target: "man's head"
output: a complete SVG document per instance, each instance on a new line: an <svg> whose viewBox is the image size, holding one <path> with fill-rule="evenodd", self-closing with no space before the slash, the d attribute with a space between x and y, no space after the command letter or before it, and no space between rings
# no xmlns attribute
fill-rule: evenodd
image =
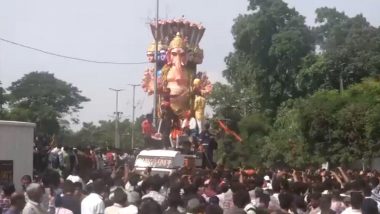
<svg viewBox="0 0 380 214"><path fill-rule="evenodd" d="M114 191L113 202L119 204L123 206L126 204L127 198L127 194L120 188L118 188Z"/></svg>
<svg viewBox="0 0 380 214"><path fill-rule="evenodd" d="M51 187L56 188L60 185L61 179L60 181L60 176L58 172L51 170L46 170L42 176L41 180L42 180L43 185L46 187Z"/></svg>
<svg viewBox="0 0 380 214"><path fill-rule="evenodd" d="M269 206L270 201L270 197L269 194L263 193L259 196L259 207L267 209Z"/></svg>
<svg viewBox="0 0 380 214"><path fill-rule="evenodd" d="M8 185L4 185L2 189L3 189L3 192L5 196L10 197L12 194L13 193L15 192L15 188L13 184L6 184Z"/></svg>
<svg viewBox="0 0 380 214"><path fill-rule="evenodd" d="M78 182L76 182L72 185L74 186L74 190L73 195L75 196L79 196L79 197L81 196L83 191L83 187L82 183Z"/></svg>
<svg viewBox="0 0 380 214"><path fill-rule="evenodd" d="M368 184L369 185L371 189L373 189L377 186L379 185L379 179L376 177L371 177L370 179L369 177Z"/></svg>
<svg viewBox="0 0 380 214"><path fill-rule="evenodd" d="M23 188L24 192L25 191L27 186L31 183L32 183L32 179L30 175L26 175L22 176L21 180L21 184Z"/></svg>
<svg viewBox="0 0 380 214"><path fill-rule="evenodd" d="M331 196L327 195L323 195L320 199L320 207L321 211L325 211L326 212L330 210L331 204L332 199Z"/></svg>
<svg viewBox="0 0 380 214"><path fill-rule="evenodd" d="M363 195L359 192L352 192L351 195L351 205L353 209L361 209L362 204L363 200Z"/></svg>
<svg viewBox="0 0 380 214"><path fill-rule="evenodd" d="M279 194L279 200L280 206L282 209L289 210L291 208L293 201L293 197L290 193L284 192Z"/></svg>
<svg viewBox="0 0 380 214"><path fill-rule="evenodd" d="M106 190L106 186L104 181L101 179L96 179L93 183L93 192L99 194L99 195L103 195L104 194Z"/></svg>
<svg viewBox="0 0 380 214"><path fill-rule="evenodd" d="M162 213L162 209L160 205L155 201L151 198L150 197L148 198L144 198L141 202L140 206L139 207L139 214L160 214Z"/></svg>
<svg viewBox="0 0 380 214"><path fill-rule="evenodd" d="M26 192L29 199L35 202L40 203L42 199L43 193L44 195L44 190L42 186L40 184L36 183L32 183L26 188Z"/></svg>
<svg viewBox="0 0 380 214"><path fill-rule="evenodd" d="M209 198L209 204L214 205L219 205L219 198L217 196L213 196Z"/></svg>
<svg viewBox="0 0 380 214"><path fill-rule="evenodd" d="M223 214L223 210L220 206L216 205L208 205L205 210L205 214Z"/></svg>
<svg viewBox="0 0 380 214"><path fill-rule="evenodd" d="M186 111L185 114L185 118L189 119L190 117L191 119L191 111L189 110L190 111Z"/></svg>
<svg viewBox="0 0 380 214"><path fill-rule="evenodd" d="M147 113L146 118L149 122L152 122L153 120L153 115L152 114L148 114Z"/></svg>
<svg viewBox="0 0 380 214"><path fill-rule="evenodd" d="M20 211L24 209L25 203L26 203L24 194L20 193L13 193L11 196L10 201L11 199L11 205L16 208L16 209Z"/></svg>
<svg viewBox="0 0 380 214"><path fill-rule="evenodd" d="M197 198L193 198L191 199L187 202L186 209L187 213L192 213L196 214L199 213L203 213L205 208L201 201Z"/></svg>
<svg viewBox="0 0 380 214"><path fill-rule="evenodd" d="M159 191L161 188L162 184L162 180L160 176L159 175L155 175L153 176L148 178L149 182L148 183L148 188L151 190L155 191Z"/></svg>
<svg viewBox="0 0 380 214"><path fill-rule="evenodd" d="M181 197L179 193L171 193L173 192L169 193L168 197L167 201L168 199L168 206L173 208L177 208L177 207L182 205Z"/></svg>
<svg viewBox="0 0 380 214"><path fill-rule="evenodd" d="M73 194L75 190L75 187L73 182L69 180L65 180L67 181L64 181L63 186L63 193L66 194Z"/></svg>
<svg viewBox="0 0 380 214"><path fill-rule="evenodd" d="M317 208L319 205L319 200L321 196L321 194L319 193L312 193L310 196L310 204L313 208Z"/></svg>
<svg viewBox="0 0 380 214"><path fill-rule="evenodd" d="M247 190L243 189L241 189L233 193L233 202L235 206L239 208L243 208L251 201L250 196Z"/></svg>

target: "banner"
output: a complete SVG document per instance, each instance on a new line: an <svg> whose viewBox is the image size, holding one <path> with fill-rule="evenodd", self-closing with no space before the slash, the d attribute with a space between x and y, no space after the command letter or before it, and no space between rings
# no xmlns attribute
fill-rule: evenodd
<svg viewBox="0 0 380 214"><path fill-rule="evenodd" d="M174 168L173 163L173 158L163 157L144 156L140 156L136 159L135 166L140 167L144 167L161 168L165 168L167 169Z"/></svg>
<svg viewBox="0 0 380 214"><path fill-rule="evenodd" d="M242 142L242 138L235 132L227 127L221 120L218 120L218 123L221 128L228 134L233 136L235 139L241 143Z"/></svg>

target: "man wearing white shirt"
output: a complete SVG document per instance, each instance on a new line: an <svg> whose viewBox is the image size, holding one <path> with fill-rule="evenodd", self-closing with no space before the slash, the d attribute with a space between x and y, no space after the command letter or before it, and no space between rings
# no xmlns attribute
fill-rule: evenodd
<svg viewBox="0 0 380 214"><path fill-rule="evenodd" d="M138 213L138 209L136 205L138 204L140 200L140 194L134 191L129 191L131 192L127 192L127 201L129 206L125 207L122 211L124 213L132 214L136 214Z"/></svg>
<svg viewBox="0 0 380 214"><path fill-rule="evenodd" d="M125 207L120 210L120 214L138 214L138 208L134 205L130 205L127 207Z"/></svg>
<svg viewBox="0 0 380 214"><path fill-rule="evenodd" d="M351 207L346 208L342 213L343 214L362 214L361 208L362 206L363 199L363 195L359 192L352 192L351 195Z"/></svg>
<svg viewBox="0 0 380 214"><path fill-rule="evenodd" d="M182 123L181 128L184 130L189 130L190 132L190 134L197 134L197 122L195 118L191 116L191 112L190 111L185 113L185 118Z"/></svg>
<svg viewBox="0 0 380 214"><path fill-rule="evenodd" d="M155 176L151 177L149 177L145 182L149 183L148 184L148 193L143 196L142 199L148 198L152 198L155 201L161 205L162 205L165 200L165 196L161 195L159 192L159 191L161 187L159 177Z"/></svg>
<svg viewBox="0 0 380 214"><path fill-rule="evenodd" d="M121 211L124 207L125 204L127 200L127 195L121 188L117 188L113 193L113 197L112 201L115 203L111 206L106 208L105 210L105 214L109 214L122 213Z"/></svg>
<svg viewBox="0 0 380 214"><path fill-rule="evenodd" d="M219 198L219 205L223 210L227 210L232 208L234 207L233 200L233 193L231 189L229 189L226 191L216 196ZM229 187L224 187L227 188Z"/></svg>
<svg viewBox="0 0 380 214"><path fill-rule="evenodd" d="M105 205L103 201L103 197L101 196L105 191L105 187L104 182L100 179L93 181L93 192L83 199L81 203L81 214L104 214L105 209Z"/></svg>

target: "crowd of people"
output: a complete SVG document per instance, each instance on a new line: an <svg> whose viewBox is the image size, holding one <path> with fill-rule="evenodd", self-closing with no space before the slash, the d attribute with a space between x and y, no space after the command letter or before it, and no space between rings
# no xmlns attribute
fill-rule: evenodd
<svg viewBox="0 0 380 214"><path fill-rule="evenodd" d="M355 213L378 214L380 209L380 173L369 170L356 171L339 167L334 170L312 167L302 170L291 170L284 167L267 169L246 167L234 168L223 162L216 164L213 160L213 152L215 148L212 135L209 130L209 125L205 123L203 131L189 129L185 135L194 137L192 142L178 140L179 134L174 138L170 133L171 146L160 144L166 149L175 149L185 153L199 151L198 147L203 147L203 167L197 167L189 161L185 161L183 167L163 176L157 174L148 166L144 172L135 172L134 163L137 153L110 148L73 148L65 146L44 146L36 145L34 159L34 175L25 175L19 180L23 190L19 193L11 183L3 185L0 200L0 213L11 214L153 214L178 214L182 213L207 214L256 214L265 213L282 214L286 213L303 214L351 214ZM155 138L148 118L143 123L143 131L146 135L146 146L152 146ZM197 127L189 121L184 121L185 126ZM186 148L186 143L191 146Z"/></svg>
<svg viewBox="0 0 380 214"><path fill-rule="evenodd" d="M52 154L48 159L48 167L38 176L24 175L20 181L24 192L16 192L13 184L3 185L0 201L1 213L12 214L43 214L47 213L64 214L121 214L125 213L152 214L203 213L216 214L220 213L233 214L246 213L250 214L261 213L298 213L323 214L327 213L346 214L356 213L373 214L379 213L380 203L380 196L379 173L370 170L362 171L345 170L339 167L335 170L317 169L310 168L302 171L282 169L260 169L246 168L232 169L220 163L214 168L196 168L192 165L187 165L170 174L164 176L154 175L149 167L145 172L139 174L134 171L133 164L126 158L110 158L119 155L111 151L107 159L107 152L100 152L104 154L102 166L91 164L86 172L82 174L80 159L77 151L68 154L70 161L65 161L64 154L65 147L56 147L51 150L58 155L57 161ZM95 150L95 155L100 153Z"/></svg>

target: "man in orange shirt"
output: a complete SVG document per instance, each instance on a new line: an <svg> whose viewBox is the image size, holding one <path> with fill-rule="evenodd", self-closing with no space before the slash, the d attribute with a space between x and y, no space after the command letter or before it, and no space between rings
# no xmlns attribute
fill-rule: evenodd
<svg viewBox="0 0 380 214"><path fill-rule="evenodd" d="M148 114L147 113L146 118L142 123L141 126L142 132L144 139L144 147L147 148L151 148L152 146L152 139L151 137L154 132L153 126L152 123L153 117L152 119L152 114Z"/></svg>

